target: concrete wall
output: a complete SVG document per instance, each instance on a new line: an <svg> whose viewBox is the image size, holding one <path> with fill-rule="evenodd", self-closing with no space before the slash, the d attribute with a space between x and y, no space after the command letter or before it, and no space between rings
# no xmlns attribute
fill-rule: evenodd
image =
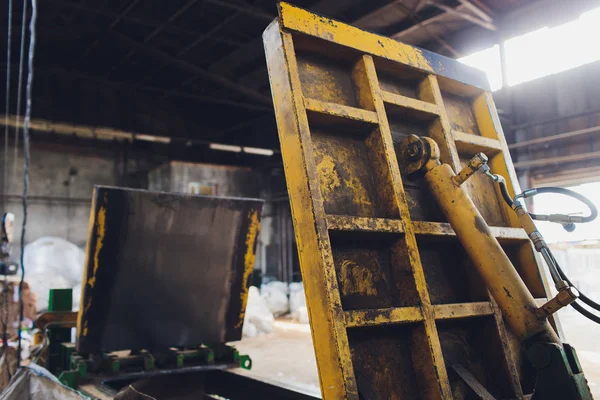
<svg viewBox="0 0 600 400"><path fill-rule="evenodd" d="M260 174L250 168L198 163L191 163L176 161L172 161L150 171L148 181L150 190L189 193L236 197L252 197L256 198L260 196ZM199 193L191 190L198 185L214 188L212 193Z"/></svg>
<svg viewBox="0 0 600 400"><path fill-rule="evenodd" d="M213 195L224 196L263 198L265 202L262 213L261 230L256 252L257 254L255 268L261 270L262 275L285 281L299 280L300 276L290 209L282 170L278 168L270 170L259 170L255 169L220 165L172 161L151 170L148 175L149 190L190 193L190 184L195 183L214 187Z"/></svg>
<svg viewBox="0 0 600 400"><path fill-rule="evenodd" d="M261 269L263 274L280 279L298 279L298 264L284 178L280 168L261 170L228 166L180 162L167 162L167 151L163 148L126 148L122 142L85 141L68 138L61 143L56 143L60 138L44 139L48 134L34 135L32 142L26 244L44 236L55 236L63 238L83 247L86 243L92 190L94 185L104 185L143 188L158 190L187 192L187 182L216 183L218 195L229 196L262 198L266 200L258 249L256 268ZM6 195L0 195L0 211L14 212L16 218L17 238L12 256L19 257L19 242L22 219L21 195L23 190L22 175L23 156L20 151L16 161L18 171L14 172L13 143L9 143L8 185ZM0 158L4 152L0 142Z"/></svg>
<svg viewBox="0 0 600 400"><path fill-rule="evenodd" d="M80 246L85 244L87 233L91 195L94 184L105 185L118 185L120 155L118 150L85 148L70 146L33 143L31 149L31 159L29 171L29 187L28 216L26 236L26 243L43 236L57 236L68 240ZM21 200L23 189L23 155L20 151L16 161L17 169L15 173L14 164L13 149L10 145L8 176L6 191L2 198L3 205L2 210L13 212L16 217L17 239L19 239L23 214ZM18 249L13 254L18 255Z"/></svg>

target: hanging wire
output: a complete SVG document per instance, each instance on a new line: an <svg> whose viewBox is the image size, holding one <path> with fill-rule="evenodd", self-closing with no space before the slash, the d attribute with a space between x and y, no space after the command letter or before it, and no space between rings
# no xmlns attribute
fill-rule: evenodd
<svg viewBox="0 0 600 400"><path fill-rule="evenodd" d="M8 293L9 288L8 285L8 278L7 276L8 266L4 265L3 277L4 279L2 283L2 308L1 313L2 335L2 340L3 344L2 347L4 352L8 345L8 326L9 322L8 313L9 315L8 304L9 300Z"/></svg>
<svg viewBox="0 0 600 400"><path fill-rule="evenodd" d="M8 148L9 126L8 127L9 117L10 91L10 80L11 76L10 72L12 35L12 10L13 4L12 0L8 0L8 13L7 48L6 53L7 57L6 66L6 83L5 106L5 121L4 144L4 160L3 183L3 195L7 195L7 191L8 183L7 185L8 174L7 170L8 164Z"/></svg>
<svg viewBox="0 0 600 400"><path fill-rule="evenodd" d="M28 0L23 0L23 5L21 25L21 33L18 80L17 96L16 117L14 144L14 152L13 181L17 182L18 164L19 129L20 131L19 125L21 118L21 96L22 90L23 72L25 44L26 39L25 32L27 13L27 8Z"/></svg>
<svg viewBox="0 0 600 400"><path fill-rule="evenodd" d="M29 27L30 31L30 37L28 57L28 72L26 90L26 106L23 130L24 161L23 176L23 194L22 198L23 212L23 218L21 234L20 249L21 277L19 287L19 314L18 337L18 365L20 365L21 359L21 345L22 339L21 326L23 319L24 304L23 303L23 287L25 275L24 254L24 247L27 218L27 207L28 179L30 157L29 126L31 117L32 89L34 72L33 68L33 64L35 49L35 42L36 36L35 31L35 27L37 16L37 0L31 0L32 10L31 18Z"/></svg>
<svg viewBox="0 0 600 400"><path fill-rule="evenodd" d="M10 88L11 70L10 72L11 60L12 30L12 9L13 7L12 0L8 0L8 7L7 42L6 55L7 53L6 69L6 78L5 111L4 153L3 158L4 167L3 174L3 186L2 190L3 195L7 195L8 181L8 150L9 132L8 119L10 100ZM7 266L4 266L4 279L2 287L2 310L0 311L1 317L3 349L5 350L8 345L8 295Z"/></svg>

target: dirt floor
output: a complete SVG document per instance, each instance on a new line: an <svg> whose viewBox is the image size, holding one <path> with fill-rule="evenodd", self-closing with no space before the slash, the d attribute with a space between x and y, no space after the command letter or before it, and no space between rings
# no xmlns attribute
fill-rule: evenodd
<svg viewBox="0 0 600 400"><path fill-rule="evenodd" d="M245 339L234 344L240 353L250 355L253 362L252 371L239 371L241 373L283 383L285 386L316 395L320 394L317 368L309 325L296 323L286 319L279 319L275 321L273 333Z"/></svg>
<svg viewBox="0 0 600 400"><path fill-rule="evenodd" d="M318 375L309 325L295 323L285 319L277 319L275 324L273 333L252 338L248 338L234 344L242 354L249 354L253 361L252 371L239 371L242 373L281 383L286 386L318 395L319 391ZM592 323L585 319L575 312L567 309L560 311L560 318L566 341L576 349L585 374L595 398L600 399L600 326Z"/></svg>

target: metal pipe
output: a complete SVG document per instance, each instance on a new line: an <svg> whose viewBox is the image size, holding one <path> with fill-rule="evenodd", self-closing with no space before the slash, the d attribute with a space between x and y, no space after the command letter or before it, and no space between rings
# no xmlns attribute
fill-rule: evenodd
<svg viewBox="0 0 600 400"><path fill-rule="evenodd" d="M523 161L514 163L515 169L524 168L539 167L554 164L560 164L578 161L590 160L600 158L600 151L596 151L594 152L585 153L579 154L573 154L565 156L559 156L555 157L532 160Z"/></svg>
<svg viewBox="0 0 600 400"><path fill-rule="evenodd" d="M511 144L508 146L510 150L535 145L543 144L554 141L568 139L579 136L599 132L600 130L600 126L596 126L588 128L566 132L549 136L523 141Z"/></svg>
<svg viewBox="0 0 600 400"><path fill-rule="evenodd" d="M511 130L518 130L525 129L536 126L543 125L558 121L562 121L568 119L590 115L600 113L600 108L598 109L593 109L585 110L580 112L564 115L560 115L548 118L517 124L510 127Z"/></svg>
<svg viewBox="0 0 600 400"><path fill-rule="evenodd" d="M542 335L546 341L560 344L558 337L546 319L540 319L536 314L537 305L533 297L513 265L496 239L492 234L489 227L472 201L461 186L457 186L453 181L455 174L448 164L434 165L428 162L425 178L431 192L437 201L468 255L491 294L501 309L504 316L515 334L523 341L537 335Z"/></svg>

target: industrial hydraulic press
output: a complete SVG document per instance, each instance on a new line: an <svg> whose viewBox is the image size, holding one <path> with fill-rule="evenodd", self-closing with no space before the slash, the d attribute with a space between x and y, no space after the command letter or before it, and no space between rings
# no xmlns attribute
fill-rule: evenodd
<svg viewBox="0 0 600 400"><path fill-rule="evenodd" d="M263 34L270 80L322 391L323 399L592 399L574 350L563 341L555 311L570 304L588 313L578 302L595 305L589 298L580 295L560 269L533 222L533 218L555 221L572 230L573 223L589 221L597 215L592 204L590 216L528 214L521 200L544 190L519 192L516 176L485 74L455 61L281 2L278 17ZM538 253L546 260L559 294L553 295Z"/></svg>

